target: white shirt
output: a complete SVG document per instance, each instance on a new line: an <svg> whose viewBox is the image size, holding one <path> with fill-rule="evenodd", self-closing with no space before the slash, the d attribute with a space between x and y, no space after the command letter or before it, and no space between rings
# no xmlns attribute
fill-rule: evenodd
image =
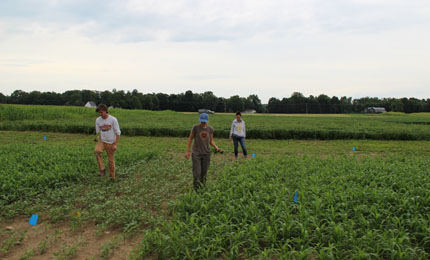
<svg viewBox="0 0 430 260"><path fill-rule="evenodd" d="M232 123L230 134L230 136L234 135L240 137L246 137L245 123L244 120L241 120L241 122L238 122L237 119L234 119Z"/></svg>
<svg viewBox="0 0 430 260"><path fill-rule="evenodd" d="M101 141L107 143L111 144L115 143L116 139L116 135L120 135L121 133L117 119L115 117L108 115L109 116L105 119L104 120L101 116L96 119L96 133L101 133Z"/></svg>

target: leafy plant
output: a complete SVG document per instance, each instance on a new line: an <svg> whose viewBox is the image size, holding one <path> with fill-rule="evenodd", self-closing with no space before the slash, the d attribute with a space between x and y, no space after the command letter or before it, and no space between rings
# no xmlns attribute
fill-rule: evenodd
<svg viewBox="0 0 430 260"><path fill-rule="evenodd" d="M113 239L102 245L100 249L101 253L100 252L100 257L105 258L110 258L113 254L115 249L122 240L124 240L124 237L120 235L118 236L117 236Z"/></svg>
<svg viewBox="0 0 430 260"><path fill-rule="evenodd" d="M155 255L161 259L210 259L225 258L230 259L277 258L284 259L333 258L338 259L361 258L386 258L427 259L430 253L427 243L430 237L428 232L430 196L427 195L430 184L429 158L425 157L408 157L407 161L404 156L397 155L384 158L357 158L350 156L332 158L287 156L256 159L226 167L220 177L201 193L190 193L181 197L174 205L172 221L165 223L160 227L146 233L140 249L133 257L142 258ZM297 203L294 202L294 192L298 193Z"/></svg>
<svg viewBox="0 0 430 260"><path fill-rule="evenodd" d="M8 231L7 237L3 242L1 246L1 250L0 251L4 254L6 254L14 247L21 244L25 237L25 235L27 231L19 232L21 231Z"/></svg>

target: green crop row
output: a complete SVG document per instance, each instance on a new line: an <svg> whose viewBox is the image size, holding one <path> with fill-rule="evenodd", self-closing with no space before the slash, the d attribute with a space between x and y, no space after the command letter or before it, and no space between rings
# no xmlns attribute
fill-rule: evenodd
<svg viewBox="0 0 430 260"><path fill-rule="evenodd" d="M0 160L2 163L0 169L0 206L8 204L19 199L25 199L50 189L56 188L79 182L85 182L96 177L97 165L94 153L94 144L89 143L88 145L80 146L66 146L59 144L43 144L37 143L32 145L21 143L16 144L8 144L0 146ZM119 169L134 162L148 158L153 153L136 150L131 147L124 147L116 154L116 164Z"/></svg>
<svg viewBox="0 0 430 260"><path fill-rule="evenodd" d="M414 114L388 113L381 115L365 115L361 114L345 115L243 115L247 129L247 137L257 139L318 139L322 140L345 139L403 140L430 140L430 133L428 126L430 119L430 114L426 113ZM73 133L84 133L89 134L94 133L95 118L99 115L92 109L73 107L33 106L17 105L0 105L0 130L37 131L43 131ZM133 110L111 109L110 113L118 118L123 134L131 136L161 136L184 137L188 136L192 126L198 122L198 113L178 113L170 111L151 111ZM228 138L231 122L235 118L233 114L216 114L210 116L210 124L215 128L215 137Z"/></svg>
<svg viewBox="0 0 430 260"><path fill-rule="evenodd" d="M145 234L140 248L133 257L141 260L148 256L160 259L428 259L430 255L430 167L430 158L399 155L385 158L355 158L350 155L335 159L331 158L289 156L280 158L253 159L242 164L236 164L224 170L217 180L200 193L191 193L183 196L174 204L172 221ZM297 204L293 201L297 191Z"/></svg>
<svg viewBox="0 0 430 260"><path fill-rule="evenodd" d="M361 131L335 130L297 129L252 129L247 131L247 139L276 139L280 140L293 139L311 139L326 140L349 139L391 140L430 140L430 130L426 133L413 132L409 130L401 131L394 131L391 129L383 130L379 132L363 130ZM64 133L74 133L95 134L95 129L92 123L83 124L79 122L63 122L59 121L55 122L47 121L14 121L16 122L0 123L0 130L31 131L59 132ZM121 126L122 134L129 136L182 137L188 137L190 130L188 129L161 127L149 127L127 126ZM218 138L228 138L230 130L226 129L218 129L214 132L214 136Z"/></svg>

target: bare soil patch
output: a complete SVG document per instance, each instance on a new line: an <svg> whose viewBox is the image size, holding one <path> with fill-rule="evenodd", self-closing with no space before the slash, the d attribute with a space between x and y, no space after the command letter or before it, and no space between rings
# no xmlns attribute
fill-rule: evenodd
<svg viewBox="0 0 430 260"><path fill-rule="evenodd" d="M18 244L14 246L5 254L0 254L2 259L8 259L12 260L17 259L55 259L62 256L66 259L126 259L132 250L138 243L141 239L138 234L127 238L120 230L112 230L100 231L94 224L90 223L73 231L69 223L51 224L42 221L35 226L28 225L28 218L18 217L13 220L5 223L1 228L3 230L0 240L5 240L11 237L12 233L21 233L25 232L24 239ZM28 258L23 258L27 255Z"/></svg>

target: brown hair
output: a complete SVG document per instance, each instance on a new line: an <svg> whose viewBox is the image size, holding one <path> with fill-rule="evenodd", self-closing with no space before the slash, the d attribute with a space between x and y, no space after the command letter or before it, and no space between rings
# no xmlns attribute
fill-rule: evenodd
<svg viewBox="0 0 430 260"><path fill-rule="evenodd" d="M96 112L102 111L106 111L106 113L108 113L108 109L106 105L104 104L99 104L97 107Z"/></svg>

